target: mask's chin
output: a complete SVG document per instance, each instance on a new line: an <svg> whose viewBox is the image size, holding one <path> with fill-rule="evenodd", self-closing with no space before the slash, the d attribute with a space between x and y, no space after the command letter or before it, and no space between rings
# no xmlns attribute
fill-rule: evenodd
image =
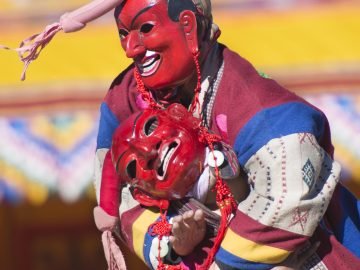
<svg viewBox="0 0 360 270"><path fill-rule="evenodd" d="M141 204L150 207L155 206L160 208L161 209L168 209L169 205L169 200L165 199L153 198L155 197L150 196L147 194L142 190L135 188L132 191L133 197Z"/></svg>
<svg viewBox="0 0 360 270"><path fill-rule="evenodd" d="M148 77L153 75L157 71L159 67L161 62L161 58L160 54L156 53L155 51L151 51L147 50L145 55L142 60L138 63L136 64L138 68L139 72L142 77Z"/></svg>

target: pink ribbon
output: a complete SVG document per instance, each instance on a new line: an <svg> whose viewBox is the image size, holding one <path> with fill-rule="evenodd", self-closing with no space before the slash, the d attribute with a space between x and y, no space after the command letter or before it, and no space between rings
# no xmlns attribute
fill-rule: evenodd
<svg viewBox="0 0 360 270"><path fill-rule="evenodd" d="M30 63L36 59L44 47L50 42L57 32L62 30L60 23L53 23L55 24L48 25L43 32L33 35L26 39L21 42L19 48L13 49L3 45L0 45L0 48L17 51L21 61L25 64L21 75L21 81L25 80L26 72L28 67Z"/></svg>

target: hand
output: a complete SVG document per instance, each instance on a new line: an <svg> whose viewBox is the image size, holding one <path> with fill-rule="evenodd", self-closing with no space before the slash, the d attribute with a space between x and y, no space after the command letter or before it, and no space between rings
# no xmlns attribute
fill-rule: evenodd
<svg viewBox="0 0 360 270"><path fill-rule="evenodd" d="M191 210L186 212L182 215L174 217L173 221L172 234L169 239L173 249L178 255L183 256L187 255L192 252L195 247L202 241L205 236L206 228L206 224L205 220L204 213L201 209L197 209L195 212Z"/></svg>

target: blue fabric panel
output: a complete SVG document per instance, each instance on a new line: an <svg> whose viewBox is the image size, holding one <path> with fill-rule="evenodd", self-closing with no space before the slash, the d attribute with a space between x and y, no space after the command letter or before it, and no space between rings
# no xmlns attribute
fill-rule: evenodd
<svg viewBox="0 0 360 270"><path fill-rule="evenodd" d="M322 113L304 103L298 102L290 102L260 111L249 120L239 132L235 140L234 149L242 166L261 148L272 139L296 133L303 133L305 132L314 134L318 141L321 139L324 131L324 126L326 119Z"/></svg>
<svg viewBox="0 0 360 270"><path fill-rule="evenodd" d="M352 193L342 186L339 186L340 190L340 202L342 210L341 212L342 218L341 223L337 224L338 225L335 229L334 233L337 239L346 247L360 259L360 206L360 202L356 199Z"/></svg>
<svg viewBox="0 0 360 270"><path fill-rule="evenodd" d="M100 107L100 117L99 130L97 140L97 149L106 148L110 148L111 146L113 133L120 123L116 117L110 109L107 104L103 102Z"/></svg>
<svg viewBox="0 0 360 270"><path fill-rule="evenodd" d="M266 264L248 261L234 255L221 248L220 248L216 255L216 262L221 266L220 268L225 270L229 269L238 269L257 270L263 270L272 269L275 265Z"/></svg>
<svg viewBox="0 0 360 270"><path fill-rule="evenodd" d="M151 269L153 269L152 265L150 261L150 252L153 239L157 236L152 236L148 233L146 233L144 243L143 252L144 258L148 267Z"/></svg>

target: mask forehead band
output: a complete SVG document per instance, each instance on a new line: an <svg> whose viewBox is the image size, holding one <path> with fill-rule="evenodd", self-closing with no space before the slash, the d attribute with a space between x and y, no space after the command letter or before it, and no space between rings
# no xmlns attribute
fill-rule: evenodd
<svg viewBox="0 0 360 270"><path fill-rule="evenodd" d="M114 8L114 14L115 20L119 21L118 20L119 16L123 8L127 1L125 0L121 3L121 4ZM139 11L137 15L134 16L133 21L140 15L145 12L149 9L157 4L159 4L155 2L157 1L151 1L151 3L146 7Z"/></svg>

